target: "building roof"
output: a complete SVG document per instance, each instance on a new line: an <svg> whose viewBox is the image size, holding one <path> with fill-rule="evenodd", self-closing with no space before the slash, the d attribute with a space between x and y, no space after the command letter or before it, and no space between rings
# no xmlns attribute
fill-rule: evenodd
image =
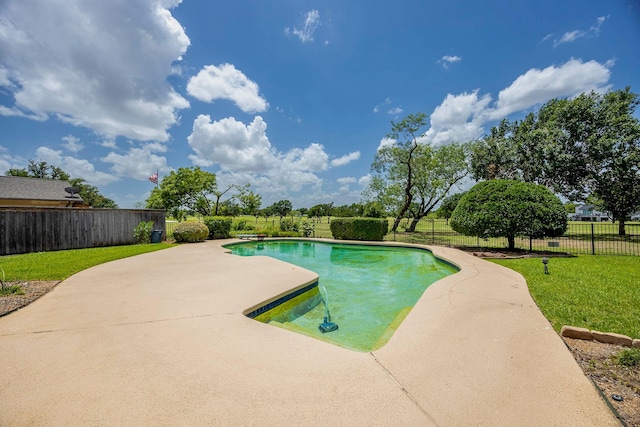
<svg viewBox="0 0 640 427"><path fill-rule="evenodd" d="M65 191L65 188L71 187L70 183L66 181L50 179L45 179L26 177L0 176L0 199L25 200L35 200L65 202L71 202L75 204L82 204L84 200L77 194L73 195Z"/></svg>

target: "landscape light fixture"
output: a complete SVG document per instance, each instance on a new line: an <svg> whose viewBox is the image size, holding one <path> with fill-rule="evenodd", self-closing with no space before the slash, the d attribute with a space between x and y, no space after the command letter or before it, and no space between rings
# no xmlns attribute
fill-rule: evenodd
<svg viewBox="0 0 640 427"><path fill-rule="evenodd" d="M548 258L544 257L543 256L542 261L544 268L544 274L549 274L548 267L548 262L549 262Z"/></svg>

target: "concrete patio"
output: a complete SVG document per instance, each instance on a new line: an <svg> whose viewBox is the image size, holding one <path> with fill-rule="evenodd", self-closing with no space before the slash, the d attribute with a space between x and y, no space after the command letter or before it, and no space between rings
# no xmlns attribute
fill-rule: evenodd
<svg viewBox="0 0 640 427"><path fill-rule="evenodd" d="M243 311L316 279L315 273L266 257L239 257L227 253L221 245L230 241L209 241L199 244L186 245L103 264L74 275L31 305L0 319L0 426L67 425L348 425L615 426L620 425L531 298L521 275L454 249L433 247L433 253L460 266L461 271L430 286L385 347L370 353L356 352L246 318Z"/></svg>

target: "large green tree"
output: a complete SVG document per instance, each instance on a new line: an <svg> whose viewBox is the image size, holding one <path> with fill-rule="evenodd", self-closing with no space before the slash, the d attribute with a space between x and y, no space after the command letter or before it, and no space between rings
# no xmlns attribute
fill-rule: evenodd
<svg viewBox="0 0 640 427"><path fill-rule="evenodd" d="M241 192L238 198L243 214L251 215L257 218L259 214L262 203L262 198L260 195L248 190Z"/></svg>
<svg viewBox="0 0 640 427"><path fill-rule="evenodd" d="M586 201L589 196L601 201L600 207L611 214L614 220L619 222L619 234L625 235L625 219L640 206L640 121L633 115L639 103L638 96L627 88L602 94L593 92L570 99L553 99L542 106L538 112L530 114L520 122L504 121L488 135L474 144L471 161L473 176L476 180L500 178L515 178L546 185L555 192L575 201Z"/></svg>
<svg viewBox="0 0 640 427"><path fill-rule="evenodd" d="M176 171L171 171L168 175L163 178L158 187L154 188L147 199L146 204L147 208L166 209L171 215L177 219L182 219L187 211L197 212L203 215L211 215L212 198L217 190L215 174L201 170L198 166L191 168L180 168Z"/></svg>
<svg viewBox="0 0 640 427"><path fill-rule="evenodd" d="M464 144L453 144L435 147L420 141L421 130L426 124L426 115L422 113L413 115L409 115L398 123L392 123L392 130L386 137L394 142L384 146L378 150L371 169L373 173L367 196L370 200L376 200L396 215L391 231L396 230L402 218L409 217L413 220L407 230L413 232L419 220L430 213L446 196L450 190L468 175L467 148Z"/></svg>
<svg viewBox="0 0 640 427"><path fill-rule="evenodd" d="M308 212L308 217L315 217L319 219L325 216L329 218L333 215L334 207L332 202L330 203L318 204L311 207Z"/></svg>
<svg viewBox="0 0 640 427"><path fill-rule="evenodd" d="M479 183L466 192L457 205L450 219L450 224L453 230L465 235L476 236L484 238L495 237L506 237L508 241L508 248L512 251L515 247L515 238L519 236L532 238L555 237L562 235L567 229L567 216L562 202L546 187L532 183L514 180L496 179Z"/></svg>
<svg viewBox="0 0 640 427"><path fill-rule="evenodd" d="M456 193L446 197L442 202L439 207L436 213L438 217L446 219L447 223L460 200L466 192L462 192L460 193Z"/></svg>
<svg viewBox="0 0 640 427"><path fill-rule="evenodd" d="M30 177L44 179L54 179L68 181L72 186L77 187L80 191L78 193L86 205L96 208L118 208L118 205L112 200L101 194L97 187L87 184L85 180L81 178L71 178L69 174L60 168L54 165L50 165L43 161L37 162L33 160L29 160L29 164L26 168L18 169L9 169L6 173L7 176Z"/></svg>
<svg viewBox="0 0 640 427"><path fill-rule="evenodd" d="M288 200L281 200L276 202L271 206L269 210L275 214L279 216L280 220L287 215L292 211L292 203Z"/></svg>

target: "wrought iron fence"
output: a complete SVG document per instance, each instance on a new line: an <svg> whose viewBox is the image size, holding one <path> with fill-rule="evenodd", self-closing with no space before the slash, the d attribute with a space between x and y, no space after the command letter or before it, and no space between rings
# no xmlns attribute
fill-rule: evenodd
<svg viewBox="0 0 640 427"><path fill-rule="evenodd" d="M640 255L640 223L626 223L626 235L618 235L618 223L599 223L569 222L568 230L563 236L555 238L538 239L516 238L515 242L517 250L532 251L539 251L578 254L609 255ZM508 245L506 238L493 238L485 239L478 237L464 236L452 230L445 220L423 220L419 222L414 232L406 232L409 222L403 220L397 230L387 235L386 239L395 241L487 250L506 249Z"/></svg>

